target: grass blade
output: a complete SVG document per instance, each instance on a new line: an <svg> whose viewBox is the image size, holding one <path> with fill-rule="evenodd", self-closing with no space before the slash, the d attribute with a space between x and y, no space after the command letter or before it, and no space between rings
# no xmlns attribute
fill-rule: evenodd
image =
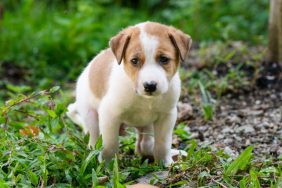
<svg viewBox="0 0 282 188"><path fill-rule="evenodd" d="M87 167L91 160L95 159L93 158L96 157L99 153L99 151L95 150L93 151L91 151L87 157L83 162L80 169L80 174L82 177Z"/></svg>
<svg viewBox="0 0 282 188"><path fill-rule="evenodd" d="M250 183L250 188L260 188L260 184L257 176L257 172L253 170L250 170L250 174L251 180L250 179L251 185Z"/></svg>
<svg viewBox="0 0 282 188"><path fill-rule="evenodd" d="M237 158L233 161L225 171L224 174L224 176L232 176L236 174L239 169L242 170L244 170L249 163L250 160L252 156L252 152L253 148L252 146L248 146Z"/></svg>

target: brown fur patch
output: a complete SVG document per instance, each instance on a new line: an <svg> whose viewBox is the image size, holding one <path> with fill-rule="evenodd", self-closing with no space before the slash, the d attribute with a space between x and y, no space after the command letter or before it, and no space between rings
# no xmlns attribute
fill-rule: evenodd
<svg viewBox="0 0 282 188"><path fill-rule="evenodd" d="M134 27L129 27L123 30L111 39L110 44L111 49L108 49L100 53L91 64L89 75L90 83L90 87L94 95L98 98L102 98L105 94L107 90L108 78L110 74L111 69L114 58L116 58L119 63L124 59L124 69L127 74L131 79L136 86L137 82L138 76L139 71L142 67L146 60L139 36L140 36L140 28L132 26ZM176 71L179 65L180 57L186 56L190 47L191 43L189 43L190 37L179 30L168 26L153 22L146 22L145 27L145 32L150 35L157 37L159 41L159 44L156 50L155 60L157 64L158 63L160 56L165 56L170 59L169 63L165 65L161 65L166 72L168 78L172 78ZM138 58L139 62L137 66L132 64L131 61L134 58ZM170 38L173 37L174 41Z"/></svg>
<svg viewBox="0 0 282 188"><path fill-rule="evenodd" d="M136 86L137 82L138 76L139 71L145 62L144 50L143 50L139 36L140 36L140 29L136 27L133 27L126 31L130 33L131 37L130 41L127 47L124 57L124 67L127 74L131 79ZM133 58L137 58L139 60L139 64L136 66L131 63L131 61Z"/></svg>
<svg viewBox="0 0 282 188"><path fill-rule="evenodd" d="M90 88L94 95L99 99L101 99L106 93L108 86L108 82L113 63L115 59L115 57L111 49L106 49L96 56L94 60L91 63L89 73L89 78Z"/></svg>
<svg viewBox="0 0 282 188"><path fill-rule="evenodd" d="M169 37L169 31L170 33L172 29L173 28L168 26L157 23L152 22L148 22L145 26L145 32L158 38L159 40L159 44L156 50L156 54L155 59L156 59L156 63L158 63L158 60L161 55L168 57L171 61L167 64L162 66L166 72L168 77L170 78L174 75L177 70L179 63L179 53L175 47L174 46Z"/></svg>

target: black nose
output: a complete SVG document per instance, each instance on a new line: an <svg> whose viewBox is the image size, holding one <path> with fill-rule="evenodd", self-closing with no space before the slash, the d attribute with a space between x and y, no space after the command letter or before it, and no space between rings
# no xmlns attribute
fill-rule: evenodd
<svg viewBox="0 0 282 188"><path fill-rule="evenodd" d="M157 83L153 81L149 82L146 82L143 84L144 88L145 91L148 92L152 92L156 91L157 87Z"/></svg>

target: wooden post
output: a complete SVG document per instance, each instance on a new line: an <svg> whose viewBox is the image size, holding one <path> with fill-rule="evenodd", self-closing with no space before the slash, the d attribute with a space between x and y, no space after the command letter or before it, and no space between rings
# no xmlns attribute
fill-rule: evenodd
<svg viewBox="0 0 282 188"><path fill-rule="evenodd" d="M282 0L270 0L270 4L269 23L269 60L271 61L278 62L282 62Z"/></svg>
<svg viewBox="0 0 282 188"><path fill-rule="evenodd" d="M2 3L0 1L0 20L3 19L4 11L4 7Z"/></svg>

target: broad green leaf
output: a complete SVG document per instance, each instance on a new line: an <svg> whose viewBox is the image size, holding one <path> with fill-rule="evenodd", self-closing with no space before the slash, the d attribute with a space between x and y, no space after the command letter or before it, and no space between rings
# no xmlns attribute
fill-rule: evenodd
<svg viewBox="0 0 282 188"><path fill-rule="evenodd" d="M0 179L0 187L3 188L9 188L9 187L6 183L5 181Z"/></svg>
<svg viewBox="0 0 282 188"><path fill-rule="evenodd" d="M187 160L188 159L190 159L194 153L197 146L197 144L195 140L191 140L190 145L188 152Z"/></svg>
<svg viewBox="0 0 282 188"><path fill-rule="evenodd" d="M92 187L94 188L98 186L98 179L97 174L95 170L95 169L92 168Z"/></svg>
<svg viewBox="0 0 282 188"><path fill-rule="evenodd" d="M209 104L205 104L203 105L204 119L207 120L211 120L213 117L213 106Z"/></svg>
<svg viewBox="0 0 282 188"><path fill-rule="evenodd" d="M117 188L119 183L119 177L118 164L117 155L114 160L113 171L113 178L114 188Z"/></svg>
<svg viewBox="0 0 282 188"><path fill-rule="evenodd" d="M120 183L119 171L118 166L118 160L116 155L115 158L113 166L113 180L114 188L125 188L125 186Z"/></svg>
<svg viewBox="0 0 282 188"><path fill-rule="evenodd" d="M99 151L95 150L94 150L90 152L85 160L84 159L80 169L80 174L82 177L87 167L91 160L95 160L94 159L99 153Z"/></svg>
<svg viewBox="0 0 282 188"><path fill-rule="evenodd" d="M101 150L102 148L102 144L103 140L102 142L102 136L100 135L97 140L95 146L96 151L97 150Z"/></svg>
<svg viewBox="0 0 282 188"><path fill-rule="evenodd" d="M252 146L248 146L237 158L233 161L225 171L224 174L226 176L232 176L236 174L238 170L244 170L245 168L249 163L252 156L252 152L253 148Z"/></svg>
<svg viewBox="0 0 282 188"><path fill-rule="evenodd" d="M29 177L31 181L31 182L35 187L38 183L38 177L34 172L30 171L28 171Z"/></svg>
<svg viewBox="0 0 282 188"><path fill-rule="evenodd" d="M245 176L242 180L241 178L239 185L240 183L240 188L247 188L247 179Z"/></svg>
<svg viewBox="0 0 282 188"><path fill-rule="evenodd" d="M250 182L250 186L248 187L253 188L260 188L260 184L257 176L257 172L253 170L250 170L250 178L251 176Z"/></svg>
<svg viewBox="0 0 282 188"><path fill-rule="evenodd" d="M205 88L201 81L198 82L200 88L202 100L203 103L209 103L209 101L207 93Z"/></svg>
<svg viewBox="0 0 282 188"><path fill-rule="evenodd" d="M57 117L56 113L52 110L46 109L46 110L50 117L55 118Z"/></svg>
<svg viewBox="0 0 282 188"><path fill-rule="evenodd" d="M172 186L177 186L178 187L182 185L186 185L187 183L187 181L185 180L181 180L183 181L178 181L178 182L171 185Z"/></svg>
<svg viewBox="0 0 282 188"><path fill-rule="evenodd" d="M56 86L52 87L49 91L51 92L49 93L54 93L58 91L60 88L60 86Z"/></svg>
<svg viewBox="0 0 282 188"><path fill-rule="evenodd" d="M31 87L29 86L24 86L26 85L20 86L13 85L11 84L6 84L7 89L9 89L9 90L14 92L17 93L22 93L28 91L32 90L31 89Z"/></svg>

